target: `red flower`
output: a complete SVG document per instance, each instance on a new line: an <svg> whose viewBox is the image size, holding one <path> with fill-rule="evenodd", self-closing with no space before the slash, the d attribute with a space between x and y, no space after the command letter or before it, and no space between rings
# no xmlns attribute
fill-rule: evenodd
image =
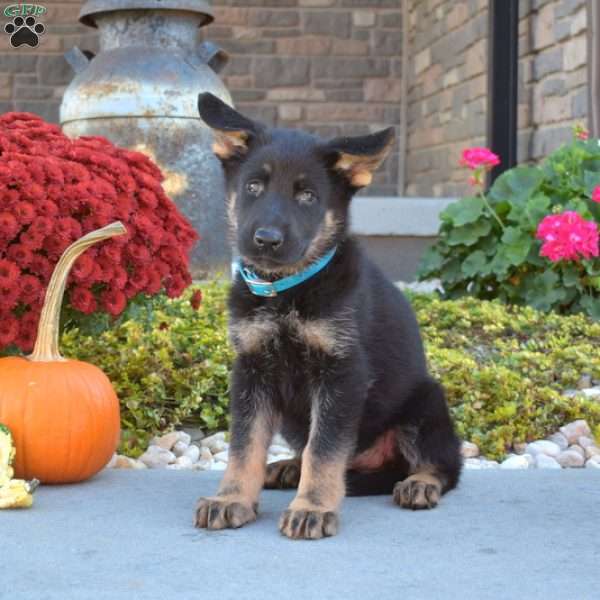
<svg viewBox="0 0 600 600"><path fill-rule="evenodd" d="M122 220L128 233L90 250L78 260L68 281L68 297L73 307L88 313L103 310L117 315L125 308L127 301L140 293L157 294L163 289L163 282L167 282L170 296L179 295L191 281L188 269L189 252L198 237L172 201L167 197L161 184L162 174L146 155L116 147L101 136L70 140L56 126L48 124L36 115L25 113L8 113L0 116L0 214L0 312L4 319L4 338L0 339L0 351L9 342L23 349L30 350L46 286L60 254L75 239L116 219ZM18 305L20 317L10 313ZM15 333L12 323L16 318L18 327Z"/></svg>
<svg viewBox="0 0 600 600"><path fill-rule="evenodd" d="M109 314L117 316L125 309L127 303L127 299L124 293L119 290L108 290L103 292L101 297L104 306Z"/></svg>
<svg viewBox="0 0 600 600"><path fill-rule="evenodd" d="M52 219L46 216L39 216L34 218L30 226L30 230L35 233L39 235L44 236L49 235L52 231L53 227L53 223Z"/></svg>
<svg viewBox="0 0 600 600"><path fill-rule="evenodd" d="M4 260L0 259L0 286L5 286L9 287L15 285L19 276L21 272L18 266L13 262L9 260Z"/></svg>
<svg viewBox="0 0 600 600"><path fill-rule="evenodd" d="M36 277L32 275L23 275L20 279L21 300L27 304L37 303L41 298L43 289L40 280Z"/></svg>
<svg viewBox="0 0 600 600"><path fill-rule="evenodd" d="M6 286L5 284L0 284L0 309L5 311L11 310L17 306L20 291L18 286L14 285L10 286Z"/></svg>
<svg viewBox="0 0 600 600"><path fill-rule="evenodd" d="M22 244L17 243L9 246L7 253L7 258L17 264L22 268L26 268L30 263L33 257L33 251L29 248Z"/></svg>
<svg viewBox="0 0 600 600"><path fill-rule="evenodd" d="M15 317L9 314L5 314L0 320L0 347L6 347L13 343L19 333L19 324Z"/></svg>
<svg viewBox="0 0 600 600"><path fill-rule="evenodd" d="M192 295L190 301L190 303L193 309L197 311L200 307L202 302L202 294L201 290L196 290Z"/></svg>
<svg viewBox="0 0 600 600"><path fill-rule="evenodd" d="M84 287L78 286L73 288L70 293L70 301L72 306L76 309L85 314L90 314L96 311L97 307L95 298L91 291Z"/></svg>
<svg viewBox="0 0 600 600"><path fill-rule="evenodd" d="M20 228L16 218L13 214L6 212L2 212L0 215L0 237L6 238L11 240L15 237L18 232Z"/></svg>
<svg viewBox="0 0 600 600"><path fill-rule="evenodd" d="M36 214L35 211L34 206L28 202L19 202L15 207L15 215L19 223L24 224L28 224L32 222Z"/></svg>
<svg viewBox="0 0 600 600"><path fill-rule="evenodd" d="M600 203L600 186L596 186L593 191L592 194L592 201L599 203Z"/></svg>

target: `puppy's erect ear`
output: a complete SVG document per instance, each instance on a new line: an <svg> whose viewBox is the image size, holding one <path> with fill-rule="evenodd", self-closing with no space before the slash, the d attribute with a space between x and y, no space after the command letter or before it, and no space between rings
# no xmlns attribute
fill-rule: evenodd
<svg viewBox="0 0 600 600"><path fill-rule="evenodd" d="M327 143L325 147L325 154L329 163L333 169L343 174L352 186L358 188L365 187L371 183L373 174L386 158L394 142L394 128L391 127L373 134L355 137L342 137L336 138Z"/></svg>
<svg viewBox="0 0 600 600"><path fill-rule="evenodd" d="M247 150L249 139L259 131L260 125L243 116L217 97L210 93L203 93L198 96L198 107L200 115L204 122L212 129L214 134L213 151L220 159L224 160L244 154Z"/></svg>

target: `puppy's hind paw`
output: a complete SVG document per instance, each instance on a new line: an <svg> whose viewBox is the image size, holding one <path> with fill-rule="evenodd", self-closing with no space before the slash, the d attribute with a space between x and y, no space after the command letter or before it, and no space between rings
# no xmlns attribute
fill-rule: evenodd
<svg viewBox="0 0 600 600"><path fill-rule="evenodd" d="M393 491L393 499L395 503L404 508L409 508L414 510L434 508L439 502L441 495L441 484L438 479L430 475L422 475L416 474L406 479L395 484Z"/></svg>

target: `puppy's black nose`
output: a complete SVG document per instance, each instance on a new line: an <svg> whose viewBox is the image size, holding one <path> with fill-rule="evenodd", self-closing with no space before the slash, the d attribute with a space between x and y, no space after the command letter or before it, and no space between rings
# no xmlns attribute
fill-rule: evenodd
<svg viewBox="0 0 600 600"><path fill-rule="evenodd" d="M276 250L283 244L283 234L278 228L261 228L263 227L257 229L254 235L254 241L255 245L261 248L265 247L268 249Z"/></svg>

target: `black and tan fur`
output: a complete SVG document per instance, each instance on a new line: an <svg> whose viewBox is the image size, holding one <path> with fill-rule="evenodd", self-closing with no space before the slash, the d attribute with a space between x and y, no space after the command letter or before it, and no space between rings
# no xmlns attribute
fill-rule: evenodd
<svg viewBox="0 0 600 600"><path fill-rule="evenodd" d="M279 521L280 532L291 538L317 539L337 533L340 505L345 495L390 493L398 506L415 509L436 507L442 494L456 486L460 472L459 444L450 419L442 388L428 374L419 331L411 307L396 287L379 271L348 232L348 208L354 192L370 183L373 173L385 158L393 140L392 129L366 136L325 141L301 131L270 129L244 117L208 93L199 97L200 115L215 133L214 151L221 160L226 176L231 239L243 262L264 278L273 280L300 271L336 245L338 249L328 267L305 282L270 299L253 295L238 274L229 299L231 340L237 352L231 383L232 426L229 463L217 495L199 500L195 525L211 529L242 526L256 518L260 488L298 488L296 496ZM296 451L298 458L266 465L267 449L275 432L279 430Z"/></svg>

